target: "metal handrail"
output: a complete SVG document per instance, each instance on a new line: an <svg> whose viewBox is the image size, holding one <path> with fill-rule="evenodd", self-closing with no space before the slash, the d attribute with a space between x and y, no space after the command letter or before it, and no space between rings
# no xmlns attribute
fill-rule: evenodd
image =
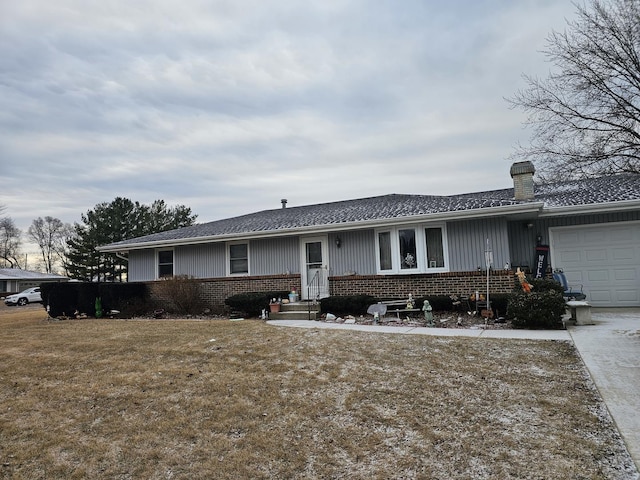
<svg viewBox="0 0 640 480"><path fill-rule="evenodd" d="M319 301L320 293L320 270L317 270L314 275L312 279L308 282L307 287L307 298L308 316L308 320L311 320L311 303L310 301L312 297L311 293L312 287L315 282L315 298L314 303Z"/></svg>

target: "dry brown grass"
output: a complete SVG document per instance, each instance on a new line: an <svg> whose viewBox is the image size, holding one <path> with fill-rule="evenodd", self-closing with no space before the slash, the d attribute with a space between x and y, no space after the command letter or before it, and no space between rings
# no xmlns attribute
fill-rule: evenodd
<svg viewBox="0 0 640 480"><path fill-rule="evenodd" d="M571 344L556 342L425 337L358 332L277 328L258 321L175 321L75 320L46 322L40 305L23 309L0 309L0 477L20 479L127 478L308 478L463 478L570 478L577 479L630 478L630 462Z"/></svg>

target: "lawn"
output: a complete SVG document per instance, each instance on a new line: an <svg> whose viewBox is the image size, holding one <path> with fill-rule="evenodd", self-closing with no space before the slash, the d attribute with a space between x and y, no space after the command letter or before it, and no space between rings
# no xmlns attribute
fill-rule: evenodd
<svg viewBox="0 0 640 480"><path fill-rule="evenodd" d="M632 464L572 344L564 342L429 337L315 329L277 328L259 321L117 320L81 320L47 321L42 307L0 309L0 478L31 479L109 478L114 479L235 479L239 478L452 479L510 478L551 479L633 479Z"/></svg>

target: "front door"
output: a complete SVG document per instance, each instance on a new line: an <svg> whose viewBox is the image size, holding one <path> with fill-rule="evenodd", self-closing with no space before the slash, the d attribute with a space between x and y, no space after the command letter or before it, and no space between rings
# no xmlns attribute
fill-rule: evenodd
<svg viewBox="0 0 640 480"><path fill-rule="evenodd" d="M322 237L304 238L301 241L302 263L302 299L317 299L324 298L329 296L327 255L327 236Z"/></svg>

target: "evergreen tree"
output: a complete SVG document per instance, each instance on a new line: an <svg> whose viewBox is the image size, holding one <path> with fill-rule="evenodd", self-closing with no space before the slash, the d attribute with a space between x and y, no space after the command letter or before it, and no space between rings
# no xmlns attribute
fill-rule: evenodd
<svg viewBox="0 0 640 480"><path fill-rule="evenodd" d="M100 203L80 217L83 222L74 224L72 237L69 239L66 269L71 277L88 281L121 281L126 278L128 262L112 253L97 252L96 247L141 236L191 225L195 222L197 216L192 214L190 208L181 205L171 208L167 207L164 201L156 199L151 206L144 205L119 196L110 203Z"/></svg>

